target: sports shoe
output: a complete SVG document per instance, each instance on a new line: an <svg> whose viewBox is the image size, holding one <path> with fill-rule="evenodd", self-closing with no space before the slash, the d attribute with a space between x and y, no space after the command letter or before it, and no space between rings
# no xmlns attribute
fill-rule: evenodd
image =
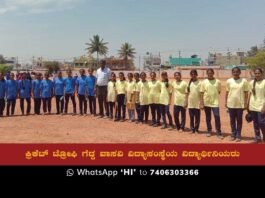
<svg viewBox="0 0 265 198"><path fill-rule="evenodd" d="M236 139L236 138L231 136L229 140L231 141L235 141Z"/></svg>
<svg viewBox="0 0 265 198"><path fill-rule="evenodd" d="M168 126L164 125L160 128L162 129L166 129L167 127Z"/></svg>
<svg viewBox="0 0 265 198"><path fill-rule="evenodd" d="M217 138L221 140L223 140L225 138L221 135L217 135Z"/></svg>

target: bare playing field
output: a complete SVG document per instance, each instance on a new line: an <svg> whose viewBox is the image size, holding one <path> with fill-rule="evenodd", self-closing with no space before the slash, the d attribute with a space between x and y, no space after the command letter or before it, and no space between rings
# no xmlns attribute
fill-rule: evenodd
<svg viewBox="0 0 265 198"><path fill-rule="evenodd" d="M13 117L0 117L0 142L3 143L231 143L229 140L230 131L229 116L224 107L225 90L224 86L224 82L222 82L223 86L220 98L221 102L221 115L222 131L225 136L225 140L220 140L216 138L215 134L211 137L206 137L205 131L206 131L205 115L202 110L201 118L200 133L196 135L189 132L180 133L176 130L171 131L158 128L154 128L147 125L138 124L126 122L114 122L108 119L101 119L89 115L85 117L68 115L42 115L38 116L34 115L26 116L21 116L19 104L19 100L17 100L15 116ZM248 143L253 139L254 135L252 123L248 124L244 119L242 134L243 139L241 143ZM55 107L55 100L53 97L52 112L56 112ZM189 116L187 111L187 116L186 127L189 127ZM69 103L70 106L68 112L72 112L71 100ZM214 123L212 120L213 130L215 130ZM31 112L33 112L33 100L32 103L32 108Z"/></svg>

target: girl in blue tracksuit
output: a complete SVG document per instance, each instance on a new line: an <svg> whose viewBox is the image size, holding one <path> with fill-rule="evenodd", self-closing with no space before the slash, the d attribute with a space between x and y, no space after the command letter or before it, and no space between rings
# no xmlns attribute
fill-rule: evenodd
<svg viewBox="0 0 265 198"><path fill-rule="evenodd" d="M59 76L54 79L54 94L56 98L56 105L57 113L55 114L59 115L57 114L61 114L63 113L64 105L64 80L62 76L62 72L60 71L59 71L58 75Z"/></svg>
<svg viewBox="0 0 265 198"><path fill-rule="evenodd" d="M39 74L36 74L36 79L32 81L32 96L34 99L34 112L36 115L40 115L41 101L41 84L42 82L41 77L41 73L37 73Z"/></svg>
<svg viewBox="0 0 265 198"><path fill-rule="evenodd" d="M40 88L41 88L41 95L43 103L43 111L45 115L47 112L47 105L48 107L48 113L51 114L51 100L53 96L53 82L49 79L49 75L50 74L46 73L44 75L44 80L42 80Z"/></svg>
<svg viewBox="0 0 265 198"><path fill-rule="evenodd" d="M68 76L64 80L65 96L65 108L64 113L67 114L68 112L68 107L69 99L70 97L73 105L73 115L76 115L76 108L75 91L76 80L73 76L72 78L72 71L70 70L67 71Z"/></svg>
<svg viewBox="0 0 265 198"><path fill-rule="evenodd" d="M16 100L18 93L18 84L16 80L15 81L15 77L14 73L11 73L10 76L10 80L7 80L6 83L6 90L7 106L7 116L10 116L10 106L11 108L11 114L13 117L14 113L16 104Z"/></svg>
<svg viewBox="0 0 265 198"><path fill-rule="evenodd" d="M27 79L27 74L25 73L22 74L22 79L18 81L18 85L20 102L20 106L22 114L23 116L24 114L24 100L26 100L27 104L27 109L26 114L28 115L30 114L31 106L31 84L30 80Z"/></svg>
<svg viewBox="0 0 265 198"><path fill-rule="evenodd" d="M96 78L93 74L93 72L94 70L90 68L89 70L88 68L88 72L89 76L88 74L86 81L87 79L87 88L86 92L88 97L89 103L89 107L91 115L97 116L96 115L96 97L95 93L96 87Z"/></svg>
<svg viewBox="0 0 265 198"><path fill-rule="evenodd" d="M3 114L5 107L5 100L6 86L6 82L4 78L4 75L1 71L0 74L0 117L4 115Z"/></svg>
<svg viewBox="0 0 265 198"><path fill-rule="evenodd" d="M79 103L80 115L87 114L87 104L86 97L85 99L87 86L86 84L87 82L87 76L85 75L85 71L86 70L82 69L80 71L80 76L77 78L76 83L76 92L78 93Z"/></svg>

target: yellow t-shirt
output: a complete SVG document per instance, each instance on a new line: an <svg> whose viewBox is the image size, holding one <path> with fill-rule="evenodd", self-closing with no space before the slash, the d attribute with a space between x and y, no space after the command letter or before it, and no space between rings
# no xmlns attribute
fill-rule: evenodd
<svg viewBox="0 0 265 198"><path fill-rule="evenodd" d="M171 82L168 82L168 87L166 87L167 82L166 84L166 82L161 82L161 87L160 100L160 104L165 105L169 105L170 103L170 97L172 93L172 89L173 90Z"/></svg>
<svg viewBox="0 0 265 198"><path fill-rule="evenodd" d="M116 100L116 89L115 84L117 84L111 81L109 82L108 83L108 97L107 95L108 102L115 102Z"/></svg>
<svg viewBox="0 0 265 198"><path fill-rule="evenodd" d="M135 98L134 94L135 96L136 85L135 81L130 82L128 81L127 80L127 85L126 89L127 93L127 102L131 101L135 103Z"/></svg>
<svg viewBox="0 0 265 198"><path fill-rule="evenodd" d="M226 85L226 91L228 92L228 96L227 103L228 108L232 108L239 109L244 108L244 92L248 92L249 90L249 88L247 80L242 78L236 80L233 78L231 78L227 80Z"/></svg>
<svg viewBox="0 0 265 198"><path fill-rule="evenodd" d="M217 79L212 80L206 79L202 82L201 87L201 92L204 93L204 98L203 96L204 102L204 106L209 107L219 107L219 94L221 91L221 82Z"/></svg>
<svg viewBox="0 0 265 198"><path fill-rule="evenodd" d="M139 82L137 88L137 92L139 92L139 99L140 105L149 105L148 99L149 91L150 91L148 82L147 81L143 82L141 82L143 81Z"/></svg>
<svg viewBox="0 0 265 198"><path fill-rule="evenodd" d="M161 86L160 81L149 81L149 87L150 89L148 98L149 102L149 104L159 104L160 100L160 98Z"/></svg>
<svg viewBox="0 0 265 198"><path fill-rule="evenodd" d="M135 95L135 102L138 103L139 103L139 95L138 86L140 82L141 81L136 82L135 80L135 93L134 91Z"/></svg>
<svg viewBox="0 0 265 198"><path fill-rule="evenodd" d="M197 80L196 82L191 82L190 87L190 92L188 93L188 86L187 85L186 93L187 93L189 94L188 97L188 108L191 109L200 109L200 93L201 85L201 81Z"/></svg>
<svg viewBox="0 0 265 198"><path fill-rule="evenodd" d="M174 105L179 106L180 106L184 107L185 99L185 94L187 86L187 83L186 82L182 80L183 81L179 82L174 81L172 84L174 95Z"/></svg>
<svg viewBox="0 0 265 198"><path fill-rule="evenodd" d="M122 94L126 94L126 92L127 82L125 81L120 81L120 80L116 83L116 87L117 95Z"/></svg>
<svg viewBox="0 0 265 198"><path fill-rule="evenodd" d="M249 109L250 111L261 112L262 109L265 102L265 80L259 81L256 82L255 87L255 93L256 91L255 97L252 92L254 83L254 80L250 82L250 92L252 93L250 98Z"/></svg>

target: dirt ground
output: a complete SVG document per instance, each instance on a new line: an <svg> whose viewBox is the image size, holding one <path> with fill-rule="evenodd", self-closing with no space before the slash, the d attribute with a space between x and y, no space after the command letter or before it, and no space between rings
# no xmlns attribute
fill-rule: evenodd
<svg viewBox="0 0 265 198"><path fill-rule="evenodd" d="M221 114L222 132L225 137L224 140L220 140L214 135L210 137L206 137L206 132L205 113L201 111L201 117L200 134L192 134L189 132L183 132L181 133L176 130L162 130L159 128L154 128L147 125L124 122L114 122L108 119L101 119L90 115L86 116L58 115L40 115L20 116L21 114L19 106L19 101L17 100L15 116L13 117L0 117L0 143L234 143L229 140L230 131L229 116L224 107L225 89L225 81L222 81L222 92L220 97L221 103ZM252 123L248 124L245 120L243 122L242 139L241 143L250 143L253 139L254 135ZM53 97L52 108L52 113L56 112L55 107L55 100ZM189 127L189 117L187 111L187 116L186 127ZM69 112L72 112L71 100L69 103ZM213 130L215 130L214 123L212 119ZM31 112L33 112L33 101L32 106Z"/></svg>

